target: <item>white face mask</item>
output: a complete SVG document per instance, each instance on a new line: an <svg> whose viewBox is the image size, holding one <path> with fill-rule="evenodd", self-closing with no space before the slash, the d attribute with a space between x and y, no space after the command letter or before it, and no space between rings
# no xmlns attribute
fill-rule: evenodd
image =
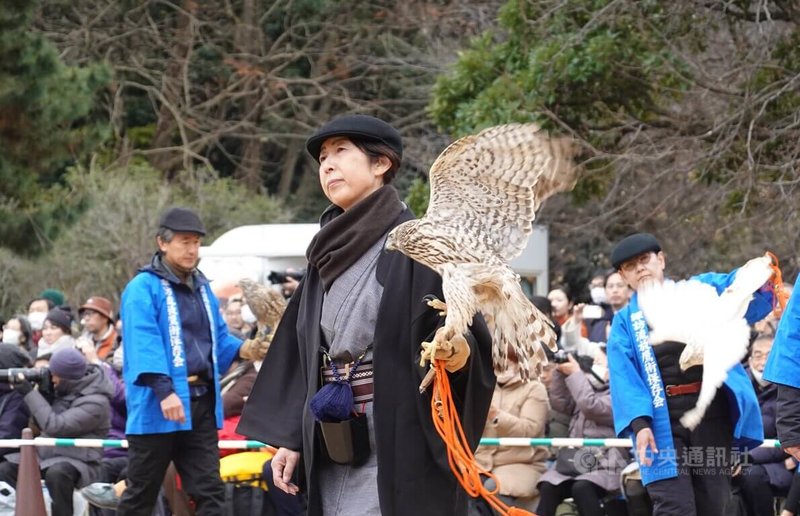
<svg viewBox="0 0 800 516"><path fill-rule="evenodd" d="M123 367L123 362L124 356L123 347L120 345L115 351L112 357L112 366L118 371L122 371Z"/></svg>
<svg viewBox="0 0 800 516"><path fill-rule="evenodd" d="M598 305L602 303L606 303L607 301L605 290L605 288L600 286L596 286L590 288L590 294L593 304Z"/></svg>
<svg viewBox="0 0 800 516"><path fill-rule="evenodd" d="M763 379L763 373L751 367L751 374L752 372L754 378L758 384L762 387L764 387L771 383Z"/></svg>
<svg viewBox="0 0 800 516"><path fill-rule="evenodd" d="M517 363L508 361L506 370L500 373L496 376L498 384L503 385L507 383L517 376L519 371L519 367Z"/></svg>
<svg viewBox="0 0 800 516"><path fill-rule="evenodd" d="M9 329L2 330L2 343L5 344L19 345L22 334L20 331L13 329Z"/></svg>
<svg viewBox="0 0 800 516"><path fill-rule="evenodd" d="M586 375L589 381L595 389L603 389L607 385L607 381L605 380L608 370L606 366L602 365L593 365L590 373Z"/></svg>
<svg viewBox="0 0 800 516"><path fill-rule="evenodd" d="M30 323L33 330L40 330L43 328L43 324L46 318L47 314L44 312L32 312L28 314L28 319Z"/></svg>
<svg viewBox="0 0 800 516"><path fill-rule="evenodd" d="M241 311L241 316L243 321L248 324L254 324L257 320L255 316L250 308L248 304L243 304Z"/></svg>

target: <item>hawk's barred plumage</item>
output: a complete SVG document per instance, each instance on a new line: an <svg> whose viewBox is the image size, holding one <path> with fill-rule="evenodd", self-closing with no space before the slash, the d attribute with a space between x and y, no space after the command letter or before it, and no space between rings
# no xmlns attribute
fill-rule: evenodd
<svg viewBox="0 0 800 516"><path fill-rule="evenodd" d="M555 350L555 335L546 316L540 313L522 292L518 276L507 263L524 250L531 232L535 210L543 200L556 192L571 189L575 182L575 168L572 161L573 145L568 138L552 138L533 124L508 124L487 129L477 134L459 139L444 150L430 169L430 203L424 218L399 225L388 235L387 248L399 250L413 259L436 270L443 277L443 292L447 306L444 332L437 333L443 341L466 332L474 314L481 310L493 331L493 357L496 370L505 368L508 347L514 350L519 359L521 377L528 379L532 369L538 377L546 360L542 343Z"/></svg>
<svg viewBox="0 0 800 516"><path fill-rule="evenodd" d="M238 284L242 289L245 300L256 318L258 330L256 338L262 340L267 338L271 339L286 308L287 303L283 295L277 290L247 278L239 280Z"/></svg>

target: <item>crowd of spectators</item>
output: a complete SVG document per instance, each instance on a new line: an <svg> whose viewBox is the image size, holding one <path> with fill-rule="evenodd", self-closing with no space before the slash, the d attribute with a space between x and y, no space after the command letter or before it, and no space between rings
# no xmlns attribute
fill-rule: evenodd
<svg viewBox="0 0 800 516"><path fill-rule="evenodd" d="M24 380L0 382L0 438L16 438L27 425L43 436L125 438L126 409L120 320L110 299L96 294L73 309L60 292L50 288L28 303L26 313L9 314L3 322L0 368L49 368L52 383ZM560 285L532 302L552 317L559 335L559 352L552 355L541 381L520 382L512 352L508 370L500 374L484 431L484 437L561 437L614 438L605 348L613 315L624 306L632 293L616 271L595 274L584 292L574 293ZM571 448L480 446L475 456L481 466L494 475L485 482L490 489L499 483L499 494L506 503L534 510L542 516L561 514L568 509L579 515L647 514L627 504L620 480L623 469L634 461L628 449L608 447ZM72 514L72 490L81 488L94 506L94 514L110 515L125 488L127 453L123 448L38 448L42 475L54 502L53 514ZM783 516L796 514L800 491L795 461L779 449L757 448L744 455L733 470L734 496L730 506L749 516L773 515L784 497ZM753 328L753 340L745 365L760 402L766 438L775 438L775 388L761 377L770 348L777 320L764 320ZM237 359L221 379L225 424L220 438L241 438L234 430L261 363ZM230 333L244 340L254 332L255 318L240 294L221 299L220 308ZM192 514L192 502L176 486L175 471L169 470L155 514ZM15 449L1 449L0 454L0 480L14 486L19 455ZM279 500L277 514L303 514L302 498ZM492 509L477 499L469 508L474 515L492 515Z"/></svg>

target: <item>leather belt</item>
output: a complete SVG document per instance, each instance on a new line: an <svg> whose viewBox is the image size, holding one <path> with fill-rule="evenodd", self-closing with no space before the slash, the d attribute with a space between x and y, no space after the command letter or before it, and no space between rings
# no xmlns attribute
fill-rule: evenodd
<svg viewBox="0 0 800 516"><path fill-rule="evenodd" d="M373 378L373 365L371 361L362 361L354 372L350 373L350 369L352 363L341 366L337 364L337 368L341 379L345 378L350 374L350 386L352 390L355 404L370 402L373 400L374 387ZM332 383L337 381L330 366L322 366L321 371L323 384Z"/></svg>
<svg viewBox="0 0 800 516"><path fill-rule="evenodd" d="M693 383L674 385L665 385L665 391L666 395L670 397L698 393L701 389L703 382L699 381Z"/></svg>

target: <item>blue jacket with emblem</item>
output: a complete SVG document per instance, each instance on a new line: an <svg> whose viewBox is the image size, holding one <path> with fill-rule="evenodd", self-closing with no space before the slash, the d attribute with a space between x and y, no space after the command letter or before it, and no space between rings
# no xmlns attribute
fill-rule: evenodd
<svg viewBox="0 0 800 516"><path fill-rule="evenodd" d="M773 343L763 374L764 379L778 385L777 394L777 436L784 448L800 446L800 276L799 274L788 303L780 319Z"/></svg>
<svg viewBox="0 0 800 516"><path fill-rule="evenodd" d="M158 254L150 265L142 268L128 284L123 292L120 312L122 317L124 358L123 369L127 399L127 411L126 434L149 434L191 430L190 396L187 378L190 373L188 368L203 360L201 347L193 345L188 358L184 338L188 333L195 333L190 338L194 342L199 327L205 326L209 332L211 367L210 373L213 377L213 388L217 402L215 411L217 428L222 428L223 416L220 389L220 372L226 371L238 353L242 341L228 334L227 327L221 315L218 302L206 278L198 270L193 273L194 295L198 309L187 312L183 303L176 301L176 288L184 288L176 277L162 266ZM186 418L184 423L166 420L163 416L158 398L143 376L154 374L171 378L175 392L182 401Z"/></svg>
<svg viewBox="0 0 800 516"><path fill-rule="evenodd" d="M630 424L637 417L649 417L658 452L653 455L653 463L647 467L639 460L642 479L645 485L655 481L677 476L677 465L668 410L665 403L655 406L642 353L638 349L632 317L643 321L638 304L638 297L635 293L628 304L614 316L607 347L612 405L615 429L617 436L634 438ZM723 387L729 396L734 428L734 444L745 448L756 446L763 441L763 427L757 398L749 379L741 365L737 364L729 373ZM744 318L750 323L760 320L772 309L771 294L759 291L755 295ZM734 281L736 270L728 274L710 273L698 275L691 279L712 285L720 293ZM663 386L657 366L654 370L663 393Z"/></svg>

